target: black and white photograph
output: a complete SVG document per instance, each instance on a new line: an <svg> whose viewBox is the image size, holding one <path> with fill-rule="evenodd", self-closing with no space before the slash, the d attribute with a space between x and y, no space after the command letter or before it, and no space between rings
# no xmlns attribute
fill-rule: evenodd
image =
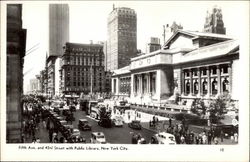
<svg viewBox="0 0 250 162"><path fill-rule="evenodd" d="M249 161L249 75L249 1L53 1L1 1L1 149L1 160L37 161L52 160L109 161L113 160L170 161ZM66 156L67 152L73 153L71 157ZM209 160L204 155L211 157Z"/></svg>

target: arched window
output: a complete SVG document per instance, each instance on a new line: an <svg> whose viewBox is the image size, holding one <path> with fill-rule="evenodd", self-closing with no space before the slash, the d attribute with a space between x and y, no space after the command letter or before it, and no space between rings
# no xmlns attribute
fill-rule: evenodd
<svg viewBox="0 0 250 162"><path fill-rule="evenodd" d="M207 94L208 90L207 81L204 81L202 85L203 94L205 94L203 95Z"/></svg>
<svg viewBox="0 0 250 162"><path fill-rule="evenodd" d="M229 90L229 82L226 78L222 83L222 88L223 92L228 92Z"/></svg>
<svg viewBox="0 0 250 162"><path fill-rule="evenodd" d="M196 80L194 83L194 94L198 94L199 87L198 86L198 82Z"/></svg>
<svg viewBox="0 0 250 162"><path fill-rule="evenodd" d="M217 94L218 90L217 85L217 81L215 79L212 83L212 93L213 95Z"/></svg>
<svg viewBox="0 0 250 162"><path fill-rule="evenodd" d="M189 94L190 92L190 84L189 80L186 84L186 94Z"/></svg>

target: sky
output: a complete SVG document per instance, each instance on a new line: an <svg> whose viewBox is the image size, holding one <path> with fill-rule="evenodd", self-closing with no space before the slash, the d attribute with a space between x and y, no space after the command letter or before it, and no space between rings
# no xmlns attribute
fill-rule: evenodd
<svg viewBox="0 0 250 162"><path fill-rule="evenodd" d="M245 16L248 12L248 7L246 2L226 1L163 1L91 1L76 1L70 2L64 1L58 3L68 3L70 12L70 42L79 43L89 43L91 39L93 42L104 41L107 39L107 19L109 14L112 10L113 4L117 7L128 7L134 9L137 14L137 49L140 49L145 52L146 43L148 42L150 37L157 37L161 39L161 44L163 39L162 35L163 31L163 25L170 24L170 25L175 21L183 26L184 30L198 31L202 31L204 24L207 10L211 11L212 7L216 5L222 9L223 19L227 35L231 36L237 39L241 37L242 35L241 29L247 21ZM27 29L26 51L29 51L25 57L24 68L24 91L26 91L30 79L35 77L45 66L46 53L48 50L48 1L36 2L27 1L29 2L23 2L23 11L22 15L23 23L23 28Z"/></svg>

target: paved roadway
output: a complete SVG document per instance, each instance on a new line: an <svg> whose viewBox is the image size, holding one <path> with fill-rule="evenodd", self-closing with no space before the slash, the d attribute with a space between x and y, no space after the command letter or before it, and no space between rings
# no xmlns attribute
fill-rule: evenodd
<svg viewBox="0 0 250 162"><path fill-rule="evenodd" d="M90 131L79 131L81 132L81 136L85 138L89 144L90 140L91 132L97 132L95 131L102 132L105 134L105 135L107 143L116 144L131 144L131 140L133 132L134 133L139 133L143 136L142 137L146 139L146 140L148 144L151 138L155 133L154 132L143 128L140 130L136 130L129 128L127 124L126 123L122 126L124 127L119 127L105 128L98 125L97 120L90 118L87 116L86 116L84 111L78 110L75 112L74 113L74 117L77 119L73 122L74 128L78 128L78 120L81 119L87 119L89 123L92 127L92 130Z"/></svg>

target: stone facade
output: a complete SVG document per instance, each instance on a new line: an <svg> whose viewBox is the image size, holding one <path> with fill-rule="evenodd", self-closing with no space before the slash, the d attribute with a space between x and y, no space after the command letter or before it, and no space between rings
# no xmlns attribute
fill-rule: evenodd
<svg viewBox="0 0 250 162"><path fill-rule="evenodd" d="M7 121L6 128L7 128L6 133L6 137L7 143L22 143L21 137L22 131L22 106L21 97L23 93L23 66L25 53L26 43L26 30L22 28L22 5L18 4L8 4L7 7L7 78L6 82L7 90L7 94L6 123Z"/></svg>
<svg viewBox="0 0 250 162"><path fill-rule="evenodd" d="M183 31L177 31L165 44L160 50L145 54L131 59L131 65L126 69L119 69L115 71L112 79L115 80L116 88L116 95L120 95L120 89L119 89L122 79L122 75L128 78L130 77L131 87L130 102L137 104L145 104L147 105L167 103L178 93L181 103L187 103L186 105L190 108L193 100L197 98L201 98L205 100L213 99L222 93L227 92L232 95L234 100L238 100L237 95L237 79L236 75L239 70L238 60L239 58L239 45L238 41L221 34L214 34L197 32Z"/></svg>
<svg viewBox="0 0 250 162"><path fill-rule="evenodd" d="M105 92L105 87L106 83L104 67L104 60L103 45L99 44L84 44L70 43L66 42L64 50L64 53L61 58L62 62L60 72L61 84L60 90L64 95L75 94L79 95L82 93L86 94L90 92Z"/></svg>

